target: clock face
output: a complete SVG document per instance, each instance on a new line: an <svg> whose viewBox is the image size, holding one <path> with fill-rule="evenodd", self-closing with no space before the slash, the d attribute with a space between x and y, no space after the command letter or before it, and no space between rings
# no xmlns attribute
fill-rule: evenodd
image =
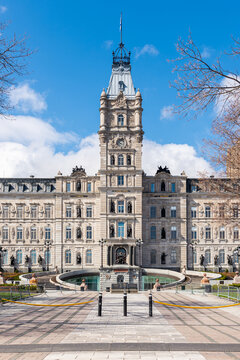
<svg viewBox="0 0 240 360"><path fill-rule="evenodd" d="M120 147L123 147L124 145L124 139L123 138L119 138L117 141L117 145Z"/></svg>

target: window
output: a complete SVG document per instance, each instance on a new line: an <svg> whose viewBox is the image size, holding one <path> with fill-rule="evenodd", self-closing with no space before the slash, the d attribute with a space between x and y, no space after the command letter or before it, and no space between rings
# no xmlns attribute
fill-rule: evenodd
<svg viewBox="0 0 240 360"><path fill-rule="evenodd" d="M91 188L91 182L88 182L87 185L87 192L91 192L92 191Z"/></svg>
<svg viewBox="0 0 240 360"><path fill-rule="evenodd" d="M166 213L165 208L162 208L161 211L161 217L165 217L166 215Z"/></svg>
<svg viewBox="0 0 240 360"><path fill-rule="evenodd" d="M31 250L30 253L31 264L33 264L33 265L37 263L36 258L36 250Z"/></svg>
<svg viewBox="0 0 240 360"><path fill-rule="evenodd" d="M209 249L205 251L205 260L204 258L205 262L206 265L211 263L211 252Z"/></svg>
<svg viewBox="0 0 240 360"><path fill-rule="evenodd" d="M8 184L5 184L4 187L4 192L9 192L9 188L10 188Z"/></svg>
<svg viewBox="0 0 240 360"><path fill-rule="evenodd" d="M233 216L234 218L238 218L239 213L238 209L238 205L235 205L233 208Z"/></svg>
<svg viewBox="0 0 240 360"><path fill-rule="evenodd" d="M238 254L239 253L235 252L233 254L233 262L234 264L238 263Z"/></svg>
<svg viewBox="0 0 240 360"><path fill-rule="evenodd" d="M118 213L124 213L124 201L118 201Z"/></svg>
<svg viewBox="0 0 240 360"><path fill-rule="evenodd" d="M172 218L176 218L176 206L172 206L171 209L171 216Z"/></svg>
<svg viewBox="0 0 240 360"><path fill-rule="evenodd" d="M197 262L197 254L196 250L193 250L193 263L196 264Z"/></svg>
<svg viewBox="0 0 240 360"><path fill-rule="evenodd" d="M19 192L23 192L24 190L24 185L23 184L19 184L18 186L18 190Z"/></svg>
<svg viewBox="0 0 240 360"><path fill-rule="evenodd" d="M16 260L17 264L22 264L22 250L17 250L16 253Z"/></svg>
<svg viewBox="0 0 240 360"><path fill-rule="evenodd" d="M51 255L50 250L45 250L44 254L44 258L46 265L49 265L51 262Z"/></svg>
<svg viewBox="0 0 240 360"><path fill-rule="evenodd" d="M234 240L238 240L239 238L239 231L238 227L235 227L233 231L233 236Z"/></svg>
<svg viewBox="0 0 240 360"><path fill-rule="evenodd" d="M71 240L72 236L71 235L71 227L69 226L67 227L66 228L66 240Z"/></svg>
<svg viewBox="0 0 240 360"><path fill-rule="evenodd" d="M171 183L171 192L174 193L176 192L176 184L175 183Z"/></svg>
<svg viewBox="0 0 240 360"><path fill-rule="evenodd" d="M34 220L37 216L37 207L36 206L32 206L31 209L31 218L34 218Z"/></svg>
<svg viewBox="0 0 240 360"><path fill-rule="evenodd" d="M124 164L124 158L122 154L121 153L118 157L118 166L123 166Z"/></svg>
<svg viewBox="0 0 240 360"><path fill-rule="evenodd" d="M120 115L118 115L118 126L123 126L124 124L124 118L122 114Z"/></svg>
<svg viewBox="0 0 240 360"><path fill-rule="evenodd" d="M65 255L65 263L67 264L71 264L71 250L66 250Z"/></svg>
<svg viewBox="0 0 240 360"><path fill-rule="evenodd" d="M50 240L51 238L51 229L48 227L46 227L45 230L45 240Z"/></svg>
<svg viewBox="0 0 240 360"><path fill-rule="evenodd" d="M206 206L205 209L205 217L210 218L211 216L211 210L210 206Z"/></svg>
<svg viewBox="0 0 240 360"><path fill-rule="evenodd" d="M8 206L4 206L3 209L3 218L8 218L9 214L9 207Z"/></svg>
<svg viewBox="0 0 240 360"><path fill-rule="evenodd" d="M177 227L173 226L171 228L171 238L172 240L176 240L177 236L177 233L176 228Z"/></svg>
<svg viewBox="0 0 240 360"><path fill-rule="evenodd" d="M91 250L87 250L86 253L86 262L87 264L91 264L92 262L92 251Z"/></svg>
<svg viewBox="0 0 240 360"><path fill-rule="evenodd" d="M131 155L127 155L127 165L131 165Z"/></svg>
<svg viewBox="0 0 240 360"><path fill-rule="evenodd" d="M196 218L197 216L197 208L195 207L191 207L191 216L192 218Z"/></svg>
<svg viewBox="0 0 240 360"><path fill-rule="evenodd" d="M170 254L170 260L172 264L178 263L177 262L177 257L176 250L172 250Z"/></svg>
<svg viewBox="0 0 240 360"><path fill-rule="evenodd" d="M118 222L118 237L124 237L124 222Z"/></svg>
<svg viewBox="0 0 240 360"><path fill-rule="evenodd" d="M3 229L2 234L3 240L8 240L9 233L8 228L9 227L4 226Z"/></svg>
<svg viewBox="0 0 240 360"><path fill-rule="evenodd" d="M86 231L87 229L87 234L86 232L87 238L88 240L92 239L92 227L91 226L87 226Z"/></svg>
<svg viewBox="0 0 240 360"><path fill-rule="evenodd" d="M224 240L225 238L225 228L223 227L221 227L219 231L219 234L220 240Z"/></svg>
<svg viewBox="0 0 240 360"><path fill-rule="evenodd" d="M71 190L71 184L72 183L68 182L66 184L66 192L70 192Z"/></svg>
<svg viewBox="0 0 240 360"><path fill-rule="evenodd" d="M92 216L92 206L90 205L88 205L86 209L86 217L91 218Z"/></svg>
<svg viewBox="0 0 240 360"><path fill-rule="evenodd" d="M47 205L46 207L45 205L45 218L51 218L51 206Z"/></svg>
<svg viewBox="0 0 240 360"><path fill-rule="evenodd" d="M161 239L166 239L166 232L164 228L162 228L161 233Z"/></svg>
<svg viewBox="0 0 240 360"><path fill-rule="evenodd" d="M72 217L72 210L71 206L67 206L66 209L66 217L68 218Z"/></svg>
<svg viewBox="0 0 240 360"><path fill-rule="evenodd" d="M151 206L150 209L150 217L152 218L156 218L156 207L155 206Z"/></svg>
<svg viewBox="0 0 240 360"><path fill-rule="evenodd" d="M197 228L196 227L192 227L192 229L191 236L192 240L196 240L197 238Z"/></svg>
<svg viewBox="0 0 240 360"><path fill-rule="evenodd" d="M151 240L155 240L156 238L156 227L154 224L152 227L151 225L150 232L150 238Z"/></svg>
<svg viewBox="0 0 240 360"><path fill-rule="evenodd" d="M154 249L152 249L150 255L150 260L151 264L156 264L156 250Z"/></svg>
<svg viewBox="0 0 240 360"><path fill-rule="evenodd" d="M8 265L8 252L6 249L3 253L3 265Z"/></svg>
<svg viewBox="0 0 240 360"><path fill-rule="evenodd" d="M211 228L210 227L206 227L205 230L205 234L206 240L212 239L211 238Z"/></svg>
<svg viewBox="0 0 240 360"><path fill-rule="evenodd" d="M219 216L223 218L224 216L224 205L220 205L219 208Z"/></svg>
<svg viewBox="0 0 240 360"><path fill-rule="evenodd" d="M36 240L36 236L37 230L36 232L36 227L31 227L31 240Z"/></svg>
<svg viewBox="0 0 240 360"><path fill-rule="evenodd" d="M118 186L120 186L124 185L124 176L123 175L119 175L118 178Z"/></svg>
<svg viewBox="0 0 240 360"><path fill-rule="evenodd" d="M165 183L166 182L162 181L161 186L161 191L164 192L165 192L166 188L165 187Z"/></svg>
<svg viewBox="0 0 240 360"><path fill-rule="evenodd" d="M191 192L197 192L197 185L191 185Z"/></svg>
<svg viewBox="0 0 240 360"><path fill-rule="evenodd" d="M115 157L116 156L112 155L110 157L110 165L115 165Z"/></svg>
<svg viewBox="0 0 240 360"><path fill-rule="evenodd" d="M18 206L17 209L17 218L22 218L23 216L23 208L20 206Z"/></svg>
<svg viewBox="0 0 240 360"><path fill-rule="evenodd" d="M47 184L46 187L46 192L51 192L52 188L53 187L49 184Z"/></svg>
<svg viewBox="0 0 240 360"><path fill-rule="evenodd" d="M38 192L38 185L37 184L33 184L32 187L32 191L34 192Z"/></svg>
<svg viewBox="0 0 240 360"><path fill-rule="evenodd" d="M23 228L21 227L17 227L17 240L22 240L23 238Z"/></svg>
<svg viewBox="0 0 240 360"><path fill-rule="evenodd" d="M155 184L153 183L151 183L151 192L155 192Z"/></svg>
<svg viewBox="0 0 240 360"><path fill-rule="evenodd" d="M224 264L225 262L225 253L224 249L223 249L219 251L219 262L220 264Z"/></svg>

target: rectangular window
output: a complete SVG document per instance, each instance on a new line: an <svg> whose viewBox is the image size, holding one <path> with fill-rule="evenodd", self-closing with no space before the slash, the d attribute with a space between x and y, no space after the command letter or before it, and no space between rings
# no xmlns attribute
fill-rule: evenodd
<svg viewBox="0 0 240 360"><path fill-rule="evenodd" d="M205 217L210 218L211 216L211 210L210 206L206 206L205 209Z"/></svg>
<svg viewBox="0 0 240 360"><path fill-rule="evenodd" d="M191 216L192 218L196 218L197 216L197 208L195 207L191 207Z"/></svg>
<svg viewBox="0 0 240 360"><path fill-rule="evenodd" d="M45 218L51 218L51 206L47 205L46 207L45 205Z"/></svg>
<svg viewBox="0 0 240 360"><path fill-rule="evenodd" d="M88 205L90 206L87 206L86 211L86 217L91 218L92 216L92 206Z"/></svg>
<svg viewBox="0 0 240 360"><path fill-rule="evenodd" d="M118 213L124 213L124 201L118 201Z"/></svg>
<svg viewBox="0 0 240 360"><path fill-rule="evenodd" d="M22 240L23 238L23 231L22 227L17 227L17 240Z"/></svg>
<svg viewBox="0 0 240 360"><path fill-rule="evenodd" d="M46 185L46 192L51 192L51 185Z"/></svg>
<svg viewBox="0 0 240 360"><path fill-rule="evenodd" d="M91 188L91 182L88 182L87 185L87 192L91 192L92 191Z"/></svg>
<svg viewBox="0 0 240 360"><path fill-rule="evenodd" d="M3 253L3 265L8 265L8 252L6 249Z"/></svg>
<svg viewBox="0 0 240 360"><path fill-rule="evenodd" d="M151 206L150 209L150 217L152 218L156 218L156 207L155 206Z"/></svg>
<svg viewBox="0 0 240 360"><path fill-rule="evenodd" d="M152 193L155 192L155 183L151 183L151 191Z"/></svg>
<svg viewBox="0 0 240 360"><path fill-rule="evenodd" d="M51 230L48 226L46 229L45 227L45 240L50 240L51 238Z"/></svg>
<svg viewBox="0 0 240 360"><path fill-rule="evenodd" d="M239 214L238 207L237 204L235 207L234 205L233 212L233 216L234 218L238 218Z"/></svg>
<svg viewBox="0 0 240 360"><path fill-rule="evenodd" d="M37 216L37 210L36 206L32 206L31 209L31 218L35 219Z"/></svg>
<svg viewBox="0 0 240 360"><path fill-rule="evenodd" d="M9 214L9 207L8 206L4 206L3 209L3 218L8 218Z"/></svg>
<svg viewBox="0 0 240 360"><path fill-rule="evenodd" d="M234 240L238 240L239 238L239 230L237 226L235 229L234 227L233 236Z"/></svg>
<svg viewBox="0 0 240 360"><path fill-rule="evenodd" d="M192 185L191 188L191 192L197 192L197 185Z"/></svg>
<svg viewBox="0 0 240 360"><path fill-rule="evenodd" d="M71 184L72 183L68 182L66 184L66 192L71 192Z"/></svg>
<svg viewBox="0 0 240 360"><path fill-rule="evenodd" d="M205 264L210 264L211 262L211 251L210 250L206 250L205 253L205 257L204 261L205 259Z"/></svg>
<svg viewBox="0 0 240 360"><path fill-rule="evenodd" d="M172 240L176 240L177 236L177 231L175 226L172 226L171 229L171 238Z"/></svg>
<svg viewBox="0 0 240 360"><path fill-rule="evenodd" d="M67 227L66 230L66 239L69 240L71 239L71 227Z"/></svg>
<svg viewBox="0 0 240 360"><path fill-rule="evenodd" d="M154 224L152 227L151 225L150 232L150 239L152 240L156 240L156 227Z"/></svg>
<svg viewBox="0 0 240 360"><path fill-rule="evenodd" d="M24 185L23 184L19 184L18 186L18 190L19 192L23 192L24 190Z"/></svg>
<svg viewBox="0 0 240 360"><path fill-rule="evenodd" d="M118 237L124 237L124 222L119 222L118 225Z"/></svg>
<svg viewBox="0 0 240 360"><path fill-rule="evenodd" d="M224 205L220 205L219 208L219 215L222 219L224 216Z"/></svg>
<svg viewBox="0 0 240 360"><path fill-rule="evenodd" d="M219 233L220 240L224 240L225 238L225 228L223 227L221 227Z"/></svg>
<svg viewBox="0 0 240 360"><path fill-rule="evenodd" d="M9 227L3 227L3 233L2 237L3 235L3 240L8 240L8 235L9 237L8 233L9 235L8 228Z"/></svg>
<svg viewBox="0 0 240 360"><path fill-rule="evenodd" d="M37 192L38 190L38 185L34 184L32 186L32 190L33 192Z"/></svg>
<svg viewBox="0 0 240 360"><path fill-rule="evenodd" d="M170 260L172 264L176 263L177 261L177 257L176 250L172 250L170 256Z"/></svg>
<svg viewBox="0 0 240 360"><path fill-rule="evenodd" d="M67 206L66 209L66 217L68 218L72 217L72 210L71 206Z"/></svg>
<svg viewBox="0 0 240 360"><path fill-rule="evenodd" d="M191 235L192 239L192 240L196 240L197 238L197 228L196 227L192 227L192 237Z"/></svg>
<svg viewBox="0 0 240 360"><path fill-rule="evenodd" d="M172 218L176 218L176 206L172 206L171 209L171 216Z"/></svg>
<svg viewBox="0 0 240 360"><path fill-rule="evenodd" d="M207 240L211 239L211 228L210 227L206 227L205 230L205 236Z"/></svg>
<svg viewBox="0 0 240 360"><path fill-rule="evenodd" d="M124 176L123 175L119 175L118 178L118 186L120 186L124 185Z"/></svg>
<svg viewBox="0 0 240 360"><path fill-rule="evenodd" d="M175 183L171 183L171 192L174 193L176 192L176 184Z"/></svg>
<svg viewBox="0 0 240 360"><path fill-rule="evenodd" d="M92 262L92 251L91 250L87 250L86 253L86 262L87 264L91 264Z"/></svg>
<svg viewBox="0 0 240 360"><path fill-rule="evenodd" d="M9 192L9 186L10 185L6 184L4 186L4 192Z"/></svg>
<svg viewBox="0 0 240 360"><path fill-rule="evenodd" d="M31 240L36 240L36 229L37 228L33 227L31 229Z"/></svg>
<svg viewBox="0 0 240 360"><path fill-rule="evenodd" d="M92 238L92 227L91 226L87 226L87 239L91 240Z"/></svg>
<svg viewBox="0 0 240 360"><path fill-rule="evenodd" d="M17 209L17 218L19 218L19 219L23 217L23 208L20 206L18 206Z"/></svg>
<svg viewBox="0 0 240 360"><path fill-rule="evenodd" d="M224 264L225 262L225 251L224 250L220 250L219 253L219 262L220 264Z"/></svg>

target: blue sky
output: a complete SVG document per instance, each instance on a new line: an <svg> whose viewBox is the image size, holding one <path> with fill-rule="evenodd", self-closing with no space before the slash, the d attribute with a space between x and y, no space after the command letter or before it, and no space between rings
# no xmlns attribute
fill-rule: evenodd
<svg viewBox="0 0 240 360"><path fill-rule="evenodd" d="M87 2L74 0L8 0L0 2L1 21L10 23L8 30L9 35L14 32L19 36L26 35L28 46L37 52L28 59L28 74L19 80L18 86L26 86L33 91L43 105L24 107L19 102L13 114L29 120L31 116L51 125L51 131L66 137L66 141L51 141L47 143L53 153L69 154L70 151L79 151L79 143L89 136L97 132L99 124L99 97L103 87L107 87L111 72L112 50L116 48L119 42L119 21L121 10L123 14L123 39L126 46L132 53L132 74L135 87L140 88L143 98L143 123L146 139L154 144L186 144L194 147L199 158L202 139L208 136L213 113L210 111L197 120L184 119L178 116L171 118L162 118L169 112L163 111L178 101L175 90L169 87L169 82L175 78L172 72L173 65L166 60L177 57L175 45L179 36L186 38L190 29L193 38L212 63L216 57L222 55L225 49L229 49L231 44L231 36L239 36L239 17L240 3L236 1L167 1L123 1L119 2L107 1L102 2L94 1ZM16 168L6 167L2 176L24 175ZM0 139L4 143L14 142L20 145L28 146L20 139L9 139L8 135ZM38 173L42 168L33 167L32 170ZM66 171L76 164L68 164ZM27 173L31 168L24 168ZM155 150L155 157L159 149Z"/></svg>

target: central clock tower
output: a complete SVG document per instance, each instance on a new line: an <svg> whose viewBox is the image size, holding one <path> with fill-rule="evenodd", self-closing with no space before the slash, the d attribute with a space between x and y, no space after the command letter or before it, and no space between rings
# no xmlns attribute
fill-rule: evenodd
<svg viewBox="0 0 240 360"><path fill-rule="evenodd" d="M138 271L142 261L141 257L142 227L142 141L143 137L142 122L142 98L139 90L135 91L131 75L130 54L121 43L113 55L112 73L107 90L103 89L100 100L100 127L99 131L100 151L100 168L99 172L100 178L100 230L102 241L101 252L103 276L105 271L113 271L116 276L116 282L121 281L132 283L138 276Z"/></svg>

